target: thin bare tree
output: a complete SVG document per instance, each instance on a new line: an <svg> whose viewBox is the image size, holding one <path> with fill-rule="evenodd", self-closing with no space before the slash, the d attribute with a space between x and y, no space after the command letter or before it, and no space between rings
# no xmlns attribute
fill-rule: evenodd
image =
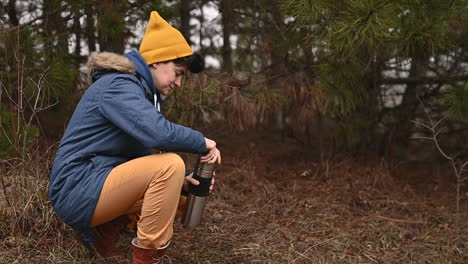
<svg viewBox="0 0 468 264"><path fill-rule="evenodd" d="M456 209L455 226L457 237L459 236L460 228L459 221L460 223L460 192L461 186L464 180L464 172L468 171L468 160L463 160L455 154L449 154L440 143L439 136L442 130L441 124L448 116L446 115L436 122L432 119L430 114L426 107L424 107L425 113L429 123L425 123L413 120L412 122L419 126L423 127L429 132L430 136L417 136L411 137L417 139L429 140L433 141L437 149L442 156L450 162L452 168L457 180L456 185ZM420 103L424 106L422 102Z"/></svg>

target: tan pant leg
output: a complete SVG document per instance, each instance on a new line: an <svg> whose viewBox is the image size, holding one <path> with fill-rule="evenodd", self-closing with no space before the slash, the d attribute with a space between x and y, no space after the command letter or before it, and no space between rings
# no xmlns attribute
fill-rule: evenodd
<svg viewBox="0 0 468 264"><path fill-rule="evenodd" d="M91 226L95 226L109 221L121 215L132 213L137 213L140 207L140 217L137 224L138 232L138 244L147 248L158 248L164 246L170 239L173 233L173 223L185 174L185 166L183 160L177 155L173 153L165 153L147 156L129 161L118 166L111 171L106 180L102 190L91 222Z"/></svg>

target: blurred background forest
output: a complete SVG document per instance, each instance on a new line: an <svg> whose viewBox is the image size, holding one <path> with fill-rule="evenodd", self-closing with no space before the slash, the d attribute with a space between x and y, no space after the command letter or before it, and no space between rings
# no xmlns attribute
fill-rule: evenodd
<svg viewBox="0 0 468 264"><path fill-rule="evenodd" d="M256 128L280 130L307 146L332 154L344 152L355 154L370 153L401 158L413 158L418 155L410 151L422 148L417 141L411 139L422 127L412 121L427 122L427 113L435 121L445 119L438 139L459 156L467 156L468 76L467 53L467 7L465 1L419 1L413 0L391 1L247 1L110 1L61 1L57 0L29 1L2 1L1 56L1 92L2 156L8 156L22 151L19 147L29 146L37 136L55 140L60 136L71 112L89 83L83 67L89 54L95 51L109 51L121 53L137 48L151 10L157 10L184 34L194 48L205 56L208 67L207 76L194 77L168 105L168 116L176 121L191 125L222 119L234 132Z"/></svg>
<svg viewBox="0 0 468 264"><path fill-rule="evenodd" d="M207 68L204 74L189 76L182 87L166 101L164 112L170 120L200 129L216 128L215 134L219 139L234 137L239 141L224 151L226 156L237 147L259 147L258 138L269 138L267 145L278 146L273 152L290 151L282 146L294 144L302 154L317 163L317 173L328 172L329 161L342 157L357 159L369 157L380 161L421 162L430 170L443 164L447 175L443 180L456 185L456 211L460 212L466 186L465 178L468 156L468 5L465 0L337 0L284 0L278 1L256 0L129 0L123 1L97 0L0 0L0 170L4 203L15 210L2 212L1 220L14 216L17 220L1 226L21 233L31 227L31 219L21 218L18 214L41 215L42 223L51 223L53 215L46 202L47 174L56 146L77 103L89 84L85 64L91 52L110 51L120 54L137 48L151 11L156 10L185 36L194 49L204 55ZM33 187L39 188L34 201L42 206L29 208L31 196L16 200L13 194ZM46 224L38 233L47 234L53 226ZM17 241L10 241L6 248L15 248ZM304 169L303 176L313 174L310 169ZM5 232L1 236L11 237L11 233ZM459 216L455 225L459 229Z"/></svg>

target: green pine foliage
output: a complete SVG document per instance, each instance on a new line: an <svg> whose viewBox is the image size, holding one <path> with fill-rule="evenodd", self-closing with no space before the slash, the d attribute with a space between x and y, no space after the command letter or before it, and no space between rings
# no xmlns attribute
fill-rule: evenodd
<svg viewBox="0 0 468 264"><path fill-rule="evenodd" d="M286 99L283 94L282 91L268 87L265 80L257 80L256 83L253 83L248 86L242 91L242 95L252 99L255 103L256 109L256 114L262 120L266 118L267 113L271 113L277 111L286 103Z"/></svg>
<svg viewBox="0 0 468 264"><path fill-rule="evenodd" d="M3 28L2 33L3 47L0 51L0 56L5 58L3 67L7 69L3 74L2 82L3 88L12 92L12 98L9 100L14 100L20 86L28 96L36 96L39 91L40 101L57 101L58 99L68 95L76 78L78 73L71 62L71 56L67 56L56 54L49 50L44 49L50 44L50 40L46 39L34 26L29 25L25 25L17 28Z"/></svg>
<svg viewBox="0 0 468 264"><path fill-rule="evenodd" d="M466 47L468 8L466 1L460 0L447 1L441 0L398 0L394 1L378 0L344 0L340 1L310 0L289 0L282 5L283 9L294 22L291 29L297 31L298 27L309 32L304 38L306 49L314 50L316 65L309 70L316 76L317 88L325 92L327 104L326 114L335 117L341 132L337 133L337 142L354 142L357 146L368 141L370 136L376 139L379 128L392 126L390 122L385 124L383 120L395 120L397 124L410 122L417 112L408 110L411 105L418 104L416 96L442 97L442 90L422 81L413 81L411 85L403 79L400 84L406 84L406 89L400 96L401 105L389 107L382 100L382 96L389 87L385 85L387 80L396 77L387 73L393 71L408 72L409 77L419 80L428 77L429 69L439 73L440 83L447 85L449 91L441 102L449 105L451 114L460 117L463 111L461 102L465 101L461 86L445 79L465 74L462 63L463 59L446 60L451 65L430 65L434 58L466 57ZM412 72L407 68L401 66L403 61L409 61L412 69L420 69ZM360 141L353 139L361 135ZM441 70L445 67L453 70ZM406 111L406 115L402 115L401 111ZM362 133L362 129L367 129L366 133ZM347 138L354 140L342 140Z"/></svg>
<svg viewBox="0 0 468 264"><path fill-rule="evenodd" d="M366 90L369 69L368 66L358 61L346 61L345 59L333 57L326 57L328 63L321 63L313 68L318 72L319 85L317 87L325 92L329 96L328 100L329 102L326 109L324 109L326 113L334 115L345 115L350 113L369 100L369 95Z"/></svg>
<svg viewBox="0 0 468 264"><path fill-rule="evenodd" d="M295 20L299 27L310 28L310 33L305 40L307 44L319 45L319 47L333 53L339 53L340 57L352 56L358 50L365 49L369 54L373 54L375 50L380 48L388 40L392 39L395 31L391 29L396 28L399 14L404 10L396 1L376 1L372 0L362 1L309 1L293 0L287 2L283 7Z"/></svg>
<svg viewBox="0 0 468 264"><path fill-rule="evenodd" d="M442 96L441 100L444 105L448 106L448 110L450 117L456 120L468 121L468 83L463 85L454 85L452 89Z"/></svg>
<svg viewBox="0 0 468 264"><path fill-rule="evenodd" d="M38 79L44 76L44 80L45 90L43 95L48 102L53 103L58 101L69 102L65 99L73 93L73 85L77 77L78 73L69 62L59 61L55 61L46 67L44 68L47 70L41 73L42 76L37 76ZM37 89L37 84L34 84L34 89Z"/></svg>
<svg viewBox="0 0 468 264"><path fill-rule="evenodd" d="M39 131L37 126L31 124L27 124L22 118L22 116L8 108L4 105L0 105L0 159L9 159L15 157L22 157L32 145L34 145L39 135Z"/></svg>
<svg viewBox="0 0 468 264"><path fill-rule="evenodd" d="M14 133L12 127L13 122L14 122L12 117L13 113L8 110L4 105L0 105L0 124L2 128L2 130L0 136L0 158L3 158L11 156L15 153L14 150Z"/></svg>
<svg viewBox="0 0 468 264"><path fill-rule="evenodd" d="M98 20L96 26L99 37L104 41L112 41L121 38L122 34L126 31L126 24L124 18L124 14L117 12L112 12L105 16L98 16Z"/></svg>
<svg viewBox="0 0 468 264"><path fill-rule="evenodd" d="M77 73L68 57L61 56L54 54L54 50L45 50L54 42L50 39L46 38L42 31L37 29L38 25L26 24L17 27L9 26L2 27L1 31L0 46L1 68L6 70L1 72L0 85L1 129L0 133L1 149L0 157L4 158L19 157L36 144L39 135L38 120L38 114L60 101L64 103L70 100L61 100L68 97L73 89L73 84L76 79Z"/></svg>
<svg viewBox="0 0 468 264"><path fill-rule="evenodd" d="M180 124L192 127L212 121L214 119L219 119L223 117L219 111L219 99L221 96L222 88L222 83L203 74L198 74L196 75L191 75L189 80L185 80L182 86L178 89L174 90L173 94L165 101L163 110L167 118L172 121Z"/></svg>

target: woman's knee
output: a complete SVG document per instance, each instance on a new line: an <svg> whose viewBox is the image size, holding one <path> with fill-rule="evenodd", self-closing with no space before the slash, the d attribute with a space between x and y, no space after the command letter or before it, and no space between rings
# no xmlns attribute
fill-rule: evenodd
<svg viewBox="0 0 468 264"><path fill-rule="evenodd" d="M152 180L160 181L162 180L166 182L172 182L177 185L182 185L184 180L185 172L185 164L182 158L178 155L174 153L165 153L161 154L152 155L155 159L153 164L159 164L155 174L152 176L157 176Z"/></svg>
<svg viewBox="0 0 468 264"><path fill-rule="evenodd" d="M174 153L166 153L162 155L165 155L166 157L166 164L171 168L177 171L177 172L181 172L184 173L185 171L185 164L182 158L178 155Z"/></svg>
<svg viewBox="0 0 468 264"><path fill-rule="evenodd" d="M185 164L182 158L178 155L174 153L165 153L164 160L167 169L165 175L162 180L165 182L166 189L170 192L174 192L180 195L180 191L184 182L185 170Z"/></svg>

